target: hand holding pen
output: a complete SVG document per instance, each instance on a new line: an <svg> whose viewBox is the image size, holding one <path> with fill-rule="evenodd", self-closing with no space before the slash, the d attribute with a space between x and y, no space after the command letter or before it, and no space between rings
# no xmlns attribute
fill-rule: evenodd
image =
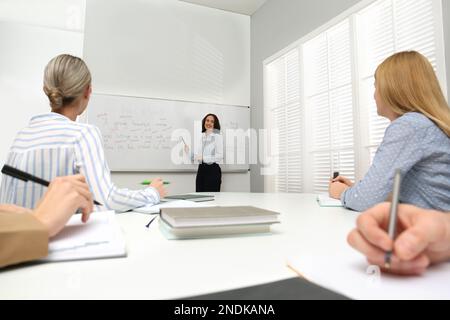
<svg viewBox="0 0 450 320"><path fill-rule="evenodd" d="M181 136L180 138L184 145L184 150L186 154L189 154L190 149L189 148L189 147L186 143L183 137Z"/></svg>
<svg viewBox="0 0 450 320"><path fill-rule="evenodd" d="M382 203L364 212L358 217L357 226L348 236L348 241L351 246L366 256L369 263L378 266L386 272L404 275L418 275L424 273L428 267L432 264L450 260L450 214L424 209L409 205L401 204L397 207L397 219L389 212L395 208L392 203ZM389 227L389 220L396 221L395 226Z"/></svg>
<svg viewBox="0 0 450 320"><path fill-rule="evenodd" d="M397 215L399 200L400 193L401 177L401 173L398 168L395 172L393 190L392 195L392 199L389 216L388 234L391 240L394 241L396 235L397 225ZM391 265L392 248L386 252L385 257L385 261L384 268L389 269Z"/></svg>
<svg viewBox="0 0 450 320"><path fill-rule="evenodd" d="M146 180L140 183L144 185L149 185L149 186L154 188L159 194L160 199L164 198L167 194L167 192L164 186L165 185L169 185L170 183L171 182L164 181L160 178L155 178L157 179L150 180Z"/></svg>

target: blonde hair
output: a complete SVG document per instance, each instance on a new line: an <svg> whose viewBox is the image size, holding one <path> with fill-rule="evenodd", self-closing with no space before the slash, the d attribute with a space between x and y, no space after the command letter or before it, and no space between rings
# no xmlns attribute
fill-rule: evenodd
<svg viewBox="0 0 450 320"><path fill-rule="evenodd" d="M431 63L421 54L415 51L405 51L393 55L385 60L377 69L375 73L376 85L377 89L382 100L396 114L400 116L408 112L418 112L423 114L436 124L446 135L450 137L450 108L446 101Z"/></svg>
<svg viewBox="0 0 450 320"><path fill-rule="evenodd" d="M91 84L91 75L88 68L82 59L68 54L62 54L52 59L46 66L44 76L44 93L48 96L52 110L55 111L71 103L83 93L87 86Z"/></svg>

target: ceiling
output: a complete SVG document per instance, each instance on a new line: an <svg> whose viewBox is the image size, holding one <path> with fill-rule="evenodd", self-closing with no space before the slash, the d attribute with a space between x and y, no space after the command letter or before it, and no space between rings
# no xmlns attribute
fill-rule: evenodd
<svg viewBox="0 0 450 320"><path fill-rule="evenodd" d="M178 0L182 1L214 8L228 11L247 15L251 15L259 9L267 0Z"/></svg>

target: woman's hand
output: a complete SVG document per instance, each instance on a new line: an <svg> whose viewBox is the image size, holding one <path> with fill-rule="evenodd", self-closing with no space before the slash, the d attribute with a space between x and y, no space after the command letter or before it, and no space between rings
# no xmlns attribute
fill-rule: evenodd
<svg viewBox="0 0 450 320"><path fill-rule="evenodd" d="M352 187L354 184L351 180L342 176L339 176L334 179L332 179L332 182L339 182L344 184L349 187Z"/></svg>
<svg viewBox="0 0 450 320"><path fill-rule="evenodd" d="M161 200L163 198L167 195L167 191L165 190L163 180L160 178L155 178L157 179L153 179L151 184L149 185L152 187L156 189L159 194Z"/></svg>
<svg viewBox="0 0 450 320"><path fill-rule="evenodd" d="M335 178L330 180L329 187L329 196L332 198L337 199L341 199L342 194L345 190L354 185L354 183L350 180L342 176L339 176Z"/></svg>
<svg viewBox="0 0 450 320"><path fill-rule="evenodd" d="M85 179L82 175L76 175L74 176L60 177L56 178L51 182L49 187L43 198L39 202L33 213L38 220L46 227L49 233L49 237L56 235L65 225L71 216L80 208L82 212L81 218L84 223L88 221L90 214L93 210L93 198Z"/></svg>
<svg viewBox="0 0 450 320"><path fill-rule="evenodd" d="M424 273L429 265L449 260L450 256L450 215L435 211L422 209L409 205L399 205L397 231L398 235L394 241L390 239L386 231L388 226L390 203L383 203L361 214L357 221L357 227L348 235L348 241L351 246L365 255L370 264L377 265L387 272L406 275L418 275ZM393 250L390 269L384 268L384 262L385 252Z"/></svg>
<svg viewBox="0 0 450 320"><path fill-rule="evenodd" d="M332 198L337 199L341 199L342 194L345 190L349 188L350 187L340 182L334 182L331 180L330 179L329 188L329 196Z"/></svg>

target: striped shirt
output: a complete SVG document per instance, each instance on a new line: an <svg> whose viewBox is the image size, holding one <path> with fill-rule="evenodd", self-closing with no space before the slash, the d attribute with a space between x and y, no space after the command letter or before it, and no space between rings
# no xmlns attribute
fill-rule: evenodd
<svg viewBox="0 0 450 320"><path fill-rule="evenodd" d="M77 174L84 175L95 200L99 201L103 206L96 206L95 210L107 209L122 212L145 205L160 203L159 193L152 187L136 191L117 188L112 182L109 168L105 158L101 134L98 128L92 125L74 122L62 115L54 112L33 117L27 127L23 129L17 134L6 160L6 164L46 180L50 181L56 177ZM0 203L7 203L14 204L28 208L34 208L45 192L46 187L30 182L26 182L4 175L2 179L0 194Z"/></svg>
<svg viewBox="0 0 450 320"><path fill-rule="evenodd" d="M434 209L446 212L450 210L450 139L436 124L420 113L411 112L405 114L392 122L386 130L383 140L377 151L372 165L364 178L342 194L341 201L344 206L357 211L363 211L387 199L393 188L393 181L396 168L400 169L402 174L401 192L399 200L403 203L412 204L425 209Z"/></svg>
<svg viewBox="0 0 450 320"><path fill-rule="evenodd" d="M219 164L223 162L223 136L219 133L213 132L207 135L204 131L201 136L201 141L195 144L194 148L194 152L192 156L193 160L198 159L196 158L201 157L203 162L208 164L217 163Z"/></svg>

